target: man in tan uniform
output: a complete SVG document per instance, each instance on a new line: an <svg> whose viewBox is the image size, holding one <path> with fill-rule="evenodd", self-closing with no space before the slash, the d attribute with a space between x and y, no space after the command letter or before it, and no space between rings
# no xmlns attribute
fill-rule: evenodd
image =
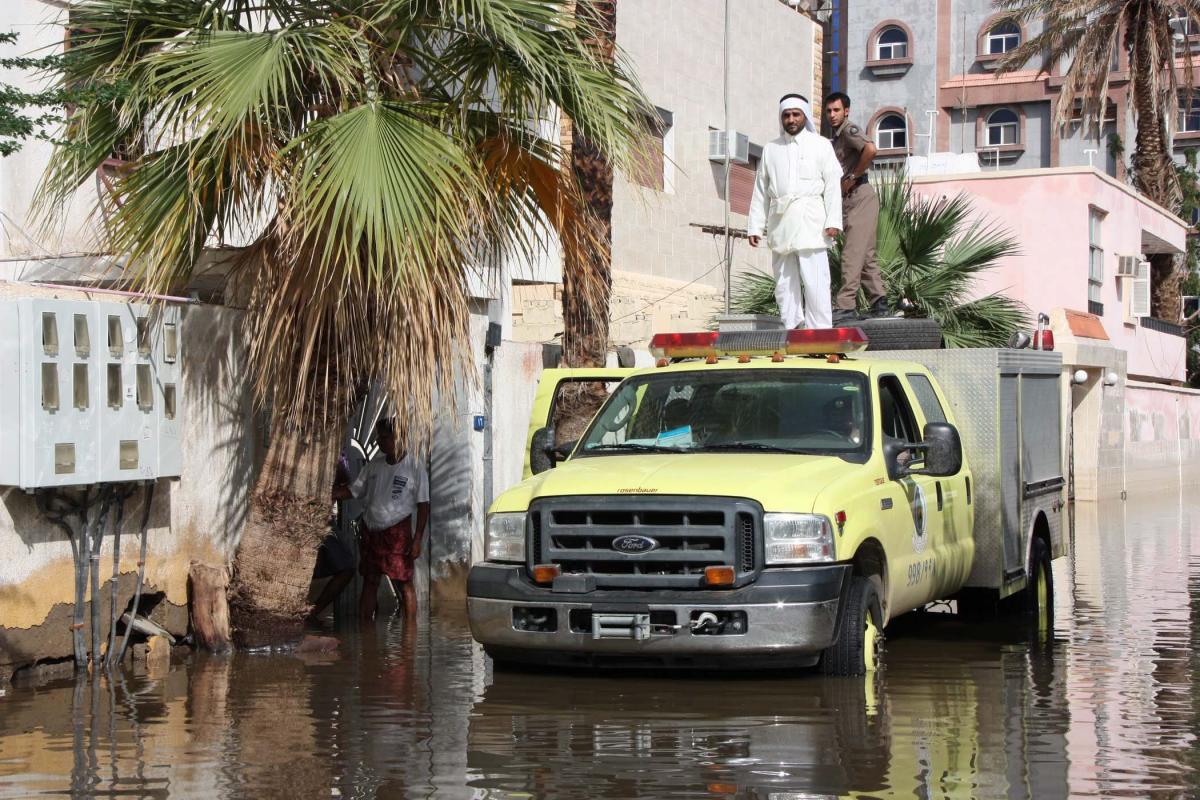
<svg viewBox="0 0 1200 800"><path fill-rule="evenodd" d="M841 264L842 285L836 299L833 320L834 325L860 319L857 309L857 295L861 284L867 298L870 316L887 316L891 313L887 305L886 294L876 257L877 222L879 211L878 195L868 181L867 173L878 149L849 118L850 99L845 93L834 92L825 99L825 112L831 128L833 149L843 169L842 179L844 235Z"/></svg>

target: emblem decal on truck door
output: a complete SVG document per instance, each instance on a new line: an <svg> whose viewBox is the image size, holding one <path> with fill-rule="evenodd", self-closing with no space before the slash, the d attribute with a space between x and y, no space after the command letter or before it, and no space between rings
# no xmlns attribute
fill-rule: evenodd
<svg viewBox="0 0 1200 800"><path fill-rule="evenodd" d="M918 553L924 551L927 541L926 533L927 527L927 509L924 491L920 484L914 484L914 491L910 506L914 521L914 533L912 542L914 551Z"/></svg>

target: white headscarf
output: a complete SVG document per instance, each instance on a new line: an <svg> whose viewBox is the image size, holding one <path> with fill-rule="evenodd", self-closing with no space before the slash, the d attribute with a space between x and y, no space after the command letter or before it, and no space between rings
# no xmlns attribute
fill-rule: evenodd
<svg viewBox="0 0 1200 800"><path fill-rule="evenodd" d="M782 117L783 112L789 110L801 110L805 116L805 127L808 131L816 133L816 129L814 124L811 106L807 101L798 96L791 95L784 98L780 101L779 108L779 112Z"/></svg>

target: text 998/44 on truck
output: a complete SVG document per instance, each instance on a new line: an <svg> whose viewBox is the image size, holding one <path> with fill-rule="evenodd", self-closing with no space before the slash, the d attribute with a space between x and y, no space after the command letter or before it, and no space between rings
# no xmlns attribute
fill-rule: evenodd
<svg viewBox="0 0 1200 800"><path fill-rule="evenodd" d="M820 666L829 674L859 675L878 666L884 631L891 619L940 599L957 598L961 609L991 606L1018 593L1044 629L1052 607L1050 560L1062 554L1061 358L1055 352L1002 349L866 351L867 339L859 328L781 332L664 334L651 341L660 366L648 369L546 370L533 409L526 479L496 499L486 519L485 560L471 568L467 606L473 635L498 662L579 665L722 667ZM555 448L551 420L564 383L572 381L618 383L579 441Z"/></svg>

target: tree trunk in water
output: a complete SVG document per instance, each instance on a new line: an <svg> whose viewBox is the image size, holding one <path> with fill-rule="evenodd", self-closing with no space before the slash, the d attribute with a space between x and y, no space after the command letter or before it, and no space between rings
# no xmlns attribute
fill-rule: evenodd
<svg viewBox="0 0 1200 800"><path fill-rule="evenodd" d="M224 652L232 644L227 596L229 579L226 567L215 568L192 562L189 572L189 609L191 625L197 644L205 649L216 652Z"/></svg>
<svg viewBox="0 0 1200 800"><path fill-rule="evenodd" d="M1152 24L1138 24L1137 29L1139 62L1134 65L1136 136L1132 164L1134 185L1144 196L1177 215L1181 208L1182 196L1174 163L1169 153L1165 123L1156 93L1155 76L1158 66L1150 61L1147 54L1152 52L1150 39L1154 36ZM1150 254L1151 272L1151 315L1159 319L1178 322L1180 314L1180 288L1183 274L1180 268L1182 261L1173 254Z"/></svg>
<svg viewBox="0 0 1200 800"><path fill-rule="evenodd" d="M570 167L583 192L595 247L583 251L569 249L563 272L562 306L564 327L563 342L563 360L568 367L601 367L605 365L608 350L613 191L613 171L604 154L577 132L570 120L563 120L563 142L571 157ZM575 384L564 385L564 394L556 409L556 438L559 443L577 439L606 396L602 384ZM590 42L599 56L611 63L615 54L616 0L577 0L575 14L594 28L600 36Z"/></svg>
<svg viewBox="0 0 1200 800"><path fill-rule="evenodd" d="M229 600L235 638L240 645L251 646L281 641L298 636L308 609L307 596L318 547L330 527L332 508L330 492L339 451L340 434L332 430L303 437L287 430L272 433L264 463L251 497L249 514L235 558Z"/></svg>

